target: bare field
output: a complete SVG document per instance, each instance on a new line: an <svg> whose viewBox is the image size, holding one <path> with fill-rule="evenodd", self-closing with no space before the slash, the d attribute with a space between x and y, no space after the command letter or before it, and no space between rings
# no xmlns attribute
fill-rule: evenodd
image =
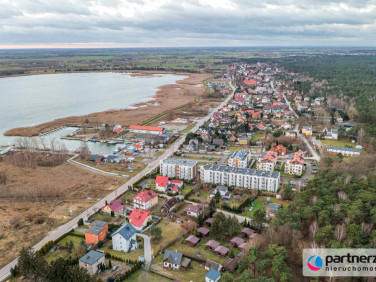
<svg viewBox="0 0 376 282"><path fill-rule="evenodd" d="M76 116L57 119L53 121L30 127L15 128L7 131L4 135L11 136L36 136L42 131L47 131L61 126L66 124L77 125L85 124L86 119L90 120L88 125L94 125L104 123L112 124L117 123L125 125L138 124L166 111L190 103L194 103L197 96L202 96L205 92L205 87L197 87L203 81L213 76L210 74L200 74L174 73L187 76L187 78L179 81L175 84L161 86L155 96L148 102L136 104L134 109L113 110L102 112L94 113L84 116ZM134 75L146 75L159 74L164 72L151 72L146 71L137 73Z"/></svg>
<svg viewBox="0 0 376 282"><path fill-rule="evenodd" d="M6 169L8 176L8 180L6 185L0 184L0 215L1 219L0 232L0 250L3 254L0 259L0 266L4 265L17 256L18 253L22 247L33 245L43 238L47 233L70 219L102 197L118 187L120 183L119 179L93 173L76 167L67 163L54 167L37 167L36 169L20 168L0 163L0 169ZM91 196L92 200L86 198Z"/></svg>

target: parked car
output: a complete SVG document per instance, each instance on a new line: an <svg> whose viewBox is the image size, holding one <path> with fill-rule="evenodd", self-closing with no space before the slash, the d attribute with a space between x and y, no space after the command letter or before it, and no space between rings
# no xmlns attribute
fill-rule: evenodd
<svg viewBox="0 0 376 282"><path fill-rule="evenodd" d="M115 265L112 269L114 271L116 271L119 267L119 265Z"/></svg>

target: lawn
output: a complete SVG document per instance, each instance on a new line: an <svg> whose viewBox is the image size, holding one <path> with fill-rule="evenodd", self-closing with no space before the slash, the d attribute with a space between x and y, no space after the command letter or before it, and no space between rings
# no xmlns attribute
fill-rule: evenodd
<svg viewBox="0 0 376 282"><path fill-rule="evenodd" d="M104 246L106 247L102 247L100 250L104 251L105 253L109 253L114 256L123 258L124 259L138 260L139 255L140 256L143 256L144 252L143 250L138 250L128 253L123 252L119 251L114 251L116 250L109 249L109 246ZM110 245L110 243L107 244Z"/></svg>
<svg viewBox="0 0 376 282"><path fill-rule="evenodd" d="M160 276L157 275L152 273L140 270L139 270L134 273L128 278L126 280L129 282L141 282L146 281L155 282L159 282L165 280L165 279Z"/></svg>
<svg viewBox="0 0 376 282"><path fill-rule="evenodd" d="M349 146L355 148L356 144L357 143L353 143L349 140L343 139L339 140L320 140L321 143L325 146L338 146L342 147Z"/></svg>
<svg viewBox="0 0 376 282"><path fill-rule="evenodd" d="M255 141L256 141L264 138L265 136L265 134L263 133L256 133L252 135L252 139L250 140Z"/></svg>
<svg viewBox="0 0 376 282"><path fill-rule="evenodd" d="M49 263L58 259L58 258L62 258L66 259L72 254L69 254L67 250L62 249L58 249L53 252L49 252L44 256L47 262ZM58 242L57 245L64 246L70 242L71 241L73 242L74 246L76 246L80 244L84 239L79 237L69 235L65 237Z"/></svg>
<svg viewBox="0 0 376 282"><path fill-rule="evenodd" d="M200 201L200 198L208 198L209 200L209 193L210 193L209 191L201 190L199 191L200 195L198 197L194 194L189 197L189 200L196 201Z"/></svg>
<svg viewBox="0 0 376 282"><path fill-rule="evenodd" d="M175 221L170 221L170 220L166 218L162 218L162 219L156 226L160 227L162 231L161 238L158 242L153 242L152 245L152 251L155 256L160 250L160 249L168 244L186 231L183 228L182 224L178 223ZM150 230L149 230L145 232L145 234L150 236Z"/></svg>
<svg viewBox="0 0 376 282"><path fill-rule="evenodd" d="M203 241L201 241L194 247L188 245L184 243L185 238L189 235L187 233L187 236L184 236L172 245L167 248L170 250L177 251L185 254L189 256L204 260L209 259L215 261L219 263L223 263L228 258L226 257L217 256L213 251L205 249L205 244L208 242L209 238L205 239L200 239Z"/></svg>
<svg viewBox="0 0 376 282"><path fill-rule="evenodd" d="M189 125L182 131L180 132L185 133L191 132L189 131L194 127L195 127L196 124L194 123Z"/></svg>
<svg viewBox="0 0 376 282"><path fill-rule="evenodd" d="M263 204L263 200L267 198L267 196L260 196L252 203L254 203L253 210L251 211L249 211L250 206L248 206L246 207L246 211L241 214L241 215L246 216L252 218L254 213L256 210L265 209L266 207L264 203ZM291 202L290 201L282 200L278 200L274 197L270 197L270 203L276 203L281 205L286 208L287 207L289 206Z"/></svg>
<svg viewBox="0 0 376 282"><path fill-rule="evenodd" d="M247 195L242 195L244 196L235 196L231 198L228 202L229 202L228 205L232 207L237 207L246 199ZM220 207L224 204L226 200L225 200L221 198L219 204L216 205Z"/></svg>
<svg viewBox="0 0 376 282"><path fill-rule="evenodd" d="M184 196L194 188L194 187L193 185L189 185L185 184L181 192L183 196Z"/></svg>
<svg viewBox="0 0 376 282"><path fill-rule="evenodd" d="M197 262L196 261L192 261L190 267L187 271L174 270L170 270L166 268L163 267L163 261L162 263L163 255L159 255L154 261L153 265L152 266L153 271L157 272L168 277L171 277L171 279L175 280L175 279L179 280L183 282L187 281L203 281L205 280L205 276L208 271L201 265ZM159 281L163 281L165 280L161 278Z"/></svg>
<svg viewBox="0 0 376 282"><path fill-rule="evenodd" d="M235 146L237 147L233 146L229 146L228 148L227 146L227 150L232 152L239 151L245 149L241 146Z"/></svg>

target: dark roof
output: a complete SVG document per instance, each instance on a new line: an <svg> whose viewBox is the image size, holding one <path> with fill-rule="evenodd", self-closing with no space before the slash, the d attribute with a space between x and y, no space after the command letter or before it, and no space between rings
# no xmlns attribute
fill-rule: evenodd
<svg viewBox="0 0 376 282"><path fill-rule="evenodd" d="M201 227L197 229L197 232L201 234L206 235L210 232L210 230L204 227Z"/></svg>
<svg viewBox="0 0 376 282"><path fill-rule="evenodd" d="M230 242L232 243L236 243L234 244L239 245L245 242L245 240L239 237L233 237Z"/></svg>
<svg viewBox="0 0 376 282"><path fill-rule="evenodd" d="M180 265L183 257L183 254L181 253L168 250L165 250L164 257L163 256L163 261L165 261L167 259L171 261L174 264Z"/></svg>
<svg viewBox="0 0 376 282"><path fill-rule="evenodd" d="M223 263L223 268L227 269L225 270L234 271L236 269L241 259L240 257L236 257L234 258L230 258Z"/></svg>
<svg viewBox="0 0 376 282"><path fill-rule="evenodd" d="M104 230L104 228L100 226L92 226L91 228L87 229L85 233L93 234L97 235Z"/></svg>
<svg viewBox="0 0 376 282"><path fill-rule="evenodd" d="M274 213L279 209L281 205L274 203L269 203L267 207L267 211L268 210L272 213Z"/></svg>
<svg viewBox="0 0 376 282"><path fill-rule="evenodd" d="M165 203L163 207L167 207L165 208L170 209L178 203L178 202L177 198L173 197L171 198L167 201Z"/></svg>
<svg viewBox="0 0 376 282"><path fill-rule="evenodd" d="M226 247L222 246L218 246L214 251L220 253L222 255L226 255L229 251L230 250Z"/></svg>
<svg viewBox="0 0 376 282"><path fill-rule="evenodd" d="M90 225L95 226L104 227L107 223L103 221L97 220L96 220L91 223L90 224Z"/></svg>
<svg viewBox="0 0 376 282"><path fill-rule="evenodd" d="M137 231L129 222L125 223L116 231L114 233L112 236L112 237L117 234L119 233L124 239L129 240L133 235L137 233Z"/></svg>
<svg viewBox="0 0 376 282"><path fill-rule="evenodd" d="M185 240L185 242L189 242L195 244L197 244L198 243L200 239L197 237L193 235L189 235Z"/></svg>
<svg viewBox="0 0 376 282"><path fill-rule="evenodd" d="M220 244L220 243L214 240L209 240L206 244L207 247L212 247L210 248L216 249Z"/></svg>
<svg viewBox="0 0 376 282"><path fill-rule="evenodd" d="M212 224L213 220L213 218L209 218L205 220L205 223L209 223Z"/></svg>
<svg viewBox="0 0 376 282"><path fill-rule="evenodd" d="M104 253L96 252L98 251L91 250L91 251L79 259L79 261L81 261L87 264L92 265L95 263L105 255Z"/></svg>
<svg viewBox="0 0 376 282"><path fill-rule="evenodd" d="M209 268L214 269L218 271L221 271L222 267L222 265L214 261L208 260L207 258L206 263L206 265L205 266Z"/></svg>
<svg viewBox="0 0 376 282"><path fill-rule="evenodd" d="M246 227L242 229L241 232L242 233L244 233L248 236L253 233L255 232L250 228Z"/></svg>

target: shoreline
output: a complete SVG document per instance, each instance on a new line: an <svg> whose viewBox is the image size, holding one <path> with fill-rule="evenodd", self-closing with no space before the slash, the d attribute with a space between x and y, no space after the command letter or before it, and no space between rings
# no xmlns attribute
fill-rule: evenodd
<svg viewBox="0 0 376 282"><path fill-rule="evenodd" d="M162 85L157 88L154 95L150 96L148 101L133 104L124 109L114 110L108 110L100 112L96 112L85 115L64 117L32 126L13 128L8 130L3 134L6 136L18 136L27 137L38 136L42 131L45 132L55 129L67 124L74 125L80 125L85 124L89 126L106 123L111 124L120 124L124 125L137 124L141 123L161 113L169 110L195 101L195 97L205 94L205 87L197 87L202 81L212 77L212 74L204 73L188 73L160 71L135 71L130 72L120 71L103 71L106 72L116 72L129 73L132 77L141 76L150 76L160 74L168 74L183 75L187 77L177 81L173 84ZM65 72L68 73L84 73L82 72ZM102 72L100 71L87 71L90 72ZM89 123L85 122L89 119ZM39 73L42 74L49 74L47 73ZM58 74L56 73L48 73L51 74Z"/></svg>

